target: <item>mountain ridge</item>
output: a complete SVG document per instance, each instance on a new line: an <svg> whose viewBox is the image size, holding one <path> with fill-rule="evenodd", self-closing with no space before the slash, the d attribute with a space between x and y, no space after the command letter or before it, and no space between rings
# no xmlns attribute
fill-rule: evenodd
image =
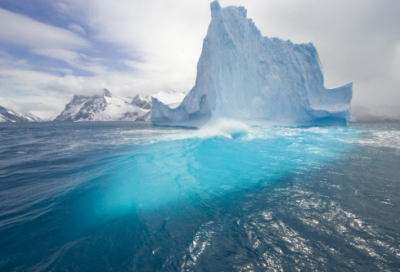
<svg viewBox="0 0 400 272"><path fill-rule="evenodd" d="M133 98L118 97L113 95L109 90L103 88L103 94L101 95L86 96L82 95L74 95L73 99L68 103L66 104L65 108L53 121L148 121L150 117L151 102L137 95Z"/></svg>
<svg viewBox="0 0 400 272"><path fill-rule="evenodd" d="M8 109L4 107L0 106L0 122L46 122L50 120L43 119L31 113L19 113L15 111Z"/></svg>

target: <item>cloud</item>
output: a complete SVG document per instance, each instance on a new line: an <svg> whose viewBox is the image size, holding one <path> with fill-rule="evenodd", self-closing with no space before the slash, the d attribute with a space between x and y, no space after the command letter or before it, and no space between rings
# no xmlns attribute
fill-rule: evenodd
<svg viewBox="0 0 400 272"><path fill-rule="evenodd" d="M1 62L0 73L0 77L1 105L20 112L28 112L31 110L41 110L45 109L45 113L40 117L48 117L53 116L60 110L60 106L65 100L65 98L45 91L37 87L39 82L45 82L50 80L54 80L56 76L44 73L29 70L29 65L26 65L27 69L20 68L11 66L4 66L5 62Z"/></svg>
<svg viewBox="0 0 400 272"><path fill-rule="evenodd" d="M98 59L91 59L78 51L89 50L93 47L87 40L68 30L39 22L29 18L0 8L0 44L7 44L27 50L29 52L39 56L43 56L63 61L74 68L95 73L101 73L107 68L98 63ZM84 29L75 24L70 24L69 27L78 32L84 32Z"/></svg>
<svg viewBox="0 0 400 272"><path fill-rule="evenodd" d="M29 109L35 112L40 112L41 117L55 116L63 109L66 102L71 99L72 94L92 92L94 88L102 88L102 81L95 77L107 73L107 67L101 64L102 59L89 56L82 51L89 51L94 48L89 41L69 30L36 21L28 17L5 10L0 8L0 46L4 47L0 49L0 95L3 103L12 109L25 112ZM51 62L44 60L44 67L36 62L35 58L30 57L31 54L61 61L69 65L69 69L61 65L51 65ZM94 76L80 80L78 76L72 76L77 71L88 71ZM77 25L69 24L70 28L78 32L85 31ZM8 49L17 47L19 51L17 55L8 53ZM59 81L58 86L52 88L52 84ZM68 74L60 77L60 74Z"/></svg>
<svg viewBox="0 0 400 272"><path fill-rule="evenodd" d="M42 23L21 15L0 8L0 43L4 43L31 48L41 48L45 47L64 48L80 48L89 47L90 43L73 32L61 28Z"/></svg>
<svg viewBox="0 0 400 272"><path fill-rule="evenodd" d="M70 24L69 23L68 28L71 30L81 35L86 35L86 31L80 26L76 24Z"/></svg>
<svg viewBox="0 0 400 272"><path fill-rule="evenodd" d="M89 95L97 94L98 90L107 86L107 79L101 79L97 77L82 77L70 75L60 76L31 70L29 66L25 69L18 67L4 66L2 62L0 70L0 76L1 96L0 105L5 106L17 111L23 112L27 112L31 111L37 114L41 117L47 118L56 116L63 110L66 103L71 99L74 94Z"/></svg>
<svg viewBox="0 0 400 272"><path fill-rule="evenodd" d="M206 34L211 17L209 9L209 3L205 1L185 1L179 0L163 1L159 0L151 1L138 1L122 0L114 4L108 1L80 1L70 0L67 4L83 11L87 11L83 16L93 35L93 40L115 45L128 57L121 61L136 72L131 75L136 78L138 92L151 94L162 90L189 91L195 84L197 62L201 54L202 42Z"/></svg>
<svg viewBox="0 0 400 272"><path fill-rule="evenodd" d="M92 58L80 53L74 51L56 48L49 48L43 47L41 48L33 49L32 52L38 55L49 57L55 59L61 60L65 62L69 65L74 68L91 72L98 75L106 71L107 67L99 63L99 59Z"/></svg>
<svg viewBox="0 0 400 272"><path fill-rule="evenodd" d="M69 7L66 3L62 2L58 2L54 4L55 10L62 14L71 16L72 14L72 13Z"/></svg>

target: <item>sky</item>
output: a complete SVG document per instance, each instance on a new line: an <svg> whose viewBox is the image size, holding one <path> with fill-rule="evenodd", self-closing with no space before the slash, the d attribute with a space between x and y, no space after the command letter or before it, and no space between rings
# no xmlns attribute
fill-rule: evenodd
<svg viewBox="0 0 400 272"><path fill-rule="evenodd" d="M195 84L196 68L211 17L209 6L211 0L115 0L0 0L0 105L21 112L30 112L44 118L54 118L61 112L74 95L94 95L105 87L117 96L151 95L160 91L176 91L188 93ZM400 1L396 0L245 0L219 0L221 6L244 6L263 36L276 37L296 43L313 42L318 51L323 67L325 79L325 87L330 88L353 82L353 104L371 107L381 105L400 105Z"/></svg>

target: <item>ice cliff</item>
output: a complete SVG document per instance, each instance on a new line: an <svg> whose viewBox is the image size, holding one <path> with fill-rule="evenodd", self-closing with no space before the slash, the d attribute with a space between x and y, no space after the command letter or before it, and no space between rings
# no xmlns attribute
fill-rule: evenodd
<svg viewBox="0 0 400 272"><path fill-rule="evenodd" d="M218 2L214 0L211 4L212 18L197 67L197 76L195 85L179 106L171 107L154 97L151 118L152 122L156 124L189 124L203 123L211 117L225 117L246 120L260 120L285 123L309 123L324 124L335 123L346 124L349 118L350 103L352 96L352 83L333 89L326 89L321 66L317 52L313 44L296 44L276 38L263 37L251 19L247 19L247 10L243 7L233 7L221 8Z"/></svg>

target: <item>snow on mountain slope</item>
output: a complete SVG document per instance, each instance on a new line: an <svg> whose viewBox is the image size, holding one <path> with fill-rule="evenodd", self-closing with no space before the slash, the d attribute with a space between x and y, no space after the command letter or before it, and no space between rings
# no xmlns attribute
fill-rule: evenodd
<svg viewBox="0 0 400 272"><path fill-rule="evenodd" d="M245 120L259 120L291 124L296 123L318 123L322 124L335 123L346 124L349 118L350 103L352 96L352 83L333 89L324 89L324 80L318 54L313 44L297 44L279 39L263 37L251 19L247 19L247 10L242 7L229 7L222 9L216 0L211 5L212 18L207 35L203 43L203 49L198 63L196 84L180 105L172 108L153 97L152 122L158 124L170 124L189 123L204 119L223 117Z"/></svg>
<svg viewBox="0 0 400 272"><path fill-rule="evenodd" d="M144 98L138 95L136 95L132 100L131 104L140 108L144 109L151 110L152 102L151 104L151 99L147 98L149 97Z"/></svg>
<svg viewBox="0 0 400 272"><path fill-rule="evenodd" d="M126 98L113 96L108 90L104 89L104 94L100 96L81 96L75 95L71 101L66 106L64 110L54 121L129 121L145 121L149 119L150 115L150 111L146 103L142 103L145 108L142 108L136 105L133 100ZM144 101L140 97L136 102Z"/></svg>
<svg viewBox="0 0 400 272"><path fill-rule="evenodd" d="M27 116L27 117L32 119L33 120L35 121L33 122L48 122L52 121L51 119L43 118L41 118L31 113L26 113L25 116Z"/></svg>
<svg viewBox="0 0 400 272"><path fill-rule="evenodd" d="M0 122L43 122L44 120L30 113L26 114L18 113L14 111L7 109L1 106L0 107Z"/></svg>

